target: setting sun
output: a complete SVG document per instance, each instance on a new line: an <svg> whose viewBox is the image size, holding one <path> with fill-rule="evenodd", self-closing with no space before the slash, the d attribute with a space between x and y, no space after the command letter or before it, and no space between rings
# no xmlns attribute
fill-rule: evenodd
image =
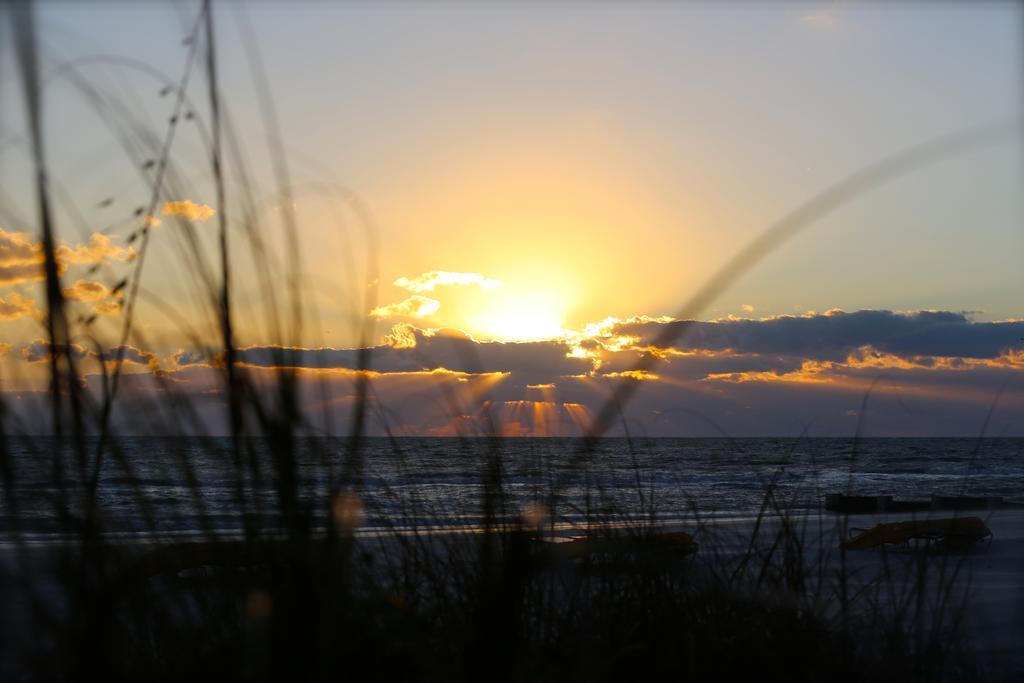
<svg viewBox="0 0 1024 683"><path fill-rule="evenodd" d="M470 680L482 682L639 680L1024 681L1024 307L1021 295L1024 2L629 2L364 2L153 0L149 2L0 0L0 680Z"/></svg>
<svg viewBox="0 0 1024 683"><path fill-rule="evenodd" d="M517 293L510 291L498 296L484 312L470 320L472 327L481 335L491 339L506 341L540 340L557 338L563 335L564 306L559 295L553 292L539 292Z"/></svg>

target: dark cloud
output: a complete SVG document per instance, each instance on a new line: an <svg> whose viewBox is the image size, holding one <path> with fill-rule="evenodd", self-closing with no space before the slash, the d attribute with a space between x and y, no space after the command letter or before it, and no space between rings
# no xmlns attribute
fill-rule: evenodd
<svg viewBox="0 0 1024 683"><path fill-rule="evenodd" d="M782 316L760 320L734 319L707 322L697 321L662 322L646 320L621 322L610 329L613 334L639 337L638 347L650 344L663 332L673 331L679 348L719 351L728 350L738 353L774 354L820 360L843 360L853 351L864 346L900 356L951 356L981 358L995 358L1008 350L1023 347L1024 321L972 322L963 312L923 311L905 314L882 310L862 310L854 312L833 311L822 314L803 316Z"/></svg>
<svg viewBox="0 0 1024 683"><path fill-rule="evenodd" d="M122 361L147 366L156 366L158 358L155 353L128 345L113 347L104 353L103 360L110 362L116 362L119 352ZM52 346L47 340L38 339L21 349L21 356L28 362L34 363L49 360ZM98 358L97 354L78 344L71 344L67 347L72 357L78 360L86 358Z"/></svg>
<svg viewBox="0 0 1024 683"><path fill-rule="evenodd" d="M172 360L175 366L183 368L193 366L210 365L211 359L205 354L198 351L186 351L182 350L177 352L172 356Z"/></svg>
<svg viewBox="0 0 1024 683"><path fill-rule="evenodd" d="M40 362L49 360L51 353L52 346L49 342L41 339L38 339L21 349L21 354L24 359L29 362ZM84 347L77 344L71 344L71 345L63 347L74 359L82 359L87 355L87 351Z"/></svg>
<svg viewBox="0 0 1024 683"><path fill-rule="evenodd" d="M446 330L429 335L419 330L412 330L416 346L409 348L378 346L369 350L369 369L379 372L415 372L441 369L469 373L510 372L526 376L549 378L588 372L592 366L590 360L567 357L567 345L559 341L507 343L495 342L478 342L459 332ZM249 365L263 367L286 366L318 369L341 368L350 370L359 368L359 351L355 349L296 349L265 346L242 349L238 352L239 361ZM205 362L192 354L181 354L177 361L180 366Z"/></svg>
<svg viewBox="0 0 1024 683"><path fill-rule="evenodd" d="M716 352L697 352L681 355L672 354L666 355L653 365L649 371L663 377L669 377L681 380L699 380L712 375L727 373L772 372L791 372L801 368L803 361L800 357L763 354ZM646 353L633 350L625 350L617 352L604 354L598 373L602 375L629 371Z"/></svg>
<svg viewBox="0 0 1024 683"><path fill-rule="evenodd" d="M113 362L117 360L120 353L120 358L125 362L135 363L140 365L153 366L157 365L157 358L156 354L128 345L110 348L105 355L105 360Z"/></svg>
<svg viewBox="0 0 1024 683"><path fill-rule="evenodd" d="M1019 350L1022 322L976 323L961 313L935 312L900 314L884 311L832 312L820 315L692 323L693 334L680 348L652 349L648 344L666 329L677 331L681 323L649 320L608 321L589 329L590 337L558 341L510 343L479 342L456 330L424 331L409 325L398 325L381 345L368 350L372 386L369 434L485 434L492 427L505 434L579 434L587 420L600 411L617 382L632 381L626 374L648 353L658 357L632 401L622 407L632 435L800 435L853 435L862 402L871 393L865 435L977 434L997 396L999 400L990 428L994 434L1024 434L1024 351ZM298 367L295 394L299 412L317 423L326 414L338 433L346 433L352 413L357 378L350 372L313 372L317 370L356 370L360 364L359 349L259 347L238 350L255 396L272 395L278 367ZM202 352L179 351L164 371L127 373L123 380L123 422L132 433L145 433L146 411L134 409L145 399L155 413L176 404L162 399L169 387L202 408L201 429L223 434L228 421L219 359ZM127 346L122 350L127 363L154 368L159 365L153 352ZM24 359L36 362L49 358L49 345L39 340L21 350ZM156 434L175 427L170 413ZM99 379L89 372L86 380L99 391ZM91 356L77 345L70 350L78 357Z"/></svg>
<svg viewBox="0 0 1024 683"><path fill-rule="evenodd" d="M970 359L996 360L1013 348L1020 348L1024 322L977 323L961 313L928 311L904 314L885 311L831 312L824 314L779 317L760 320L733 319L707 322L671 322L643 319L620 322L606 326L594 337L572 341L510 342L479 342L456 330L427 332L406 324L387 338L388 343L368 349L369 369L382 373L422 372L443 369L466 373L512 373L515 384L547 383L560 377L589 374L614 376L627 371L648 354L655 353L660 357L649 370L660 376L688 382L730 374L762 373L782 375L800 371L806 362L845 364L871 373L902 366L925 370L961 371ZM261 346L238 350L238 360L247 365L264 368L282 366L315 369L357 369L361 363L358 349L314 348L289 348ZM679 348L655 349L649 345L665 331L688 332ZM212 363L210 358L193 352L180 352L175 359L179 367Z"/></svg>

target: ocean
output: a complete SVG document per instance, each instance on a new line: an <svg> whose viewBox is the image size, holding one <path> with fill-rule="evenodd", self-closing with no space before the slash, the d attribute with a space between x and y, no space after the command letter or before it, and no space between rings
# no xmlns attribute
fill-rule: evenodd
<svg viewBox="0 0 1024 683"><path fill-rule="evenodd" d="M121 534L190 534L239 532L248 523L268 530L282 527L287 510L307 511L314 526L326 524L329 494L347 481L357 495L344 497L344 519L366 533L403 529L474 527L482 521L487 463L499 463L503 502L497 512L509 520L522 513L570 525L596 520L654 519L666 522L758 513L771 490L771 506L796 511L819 510L827 493L889 495L902 500L928 500L931 495L972 495L1024 499L1024 439L876 438L863 439L757 438L601 439L588 452L582 439L367 438L354 450L348 439L305 439L296 443L294 469L281 462L267 439L243 440L237 455L229 439L120 437L106 449L95 490L104 531ZM69 529L61 509L79 510L88 497L96 440L87 444L88 461L83 469L74 448L47 438L8 439L8 468L0 498L0 534L40 540L58 537Z"/></svg>

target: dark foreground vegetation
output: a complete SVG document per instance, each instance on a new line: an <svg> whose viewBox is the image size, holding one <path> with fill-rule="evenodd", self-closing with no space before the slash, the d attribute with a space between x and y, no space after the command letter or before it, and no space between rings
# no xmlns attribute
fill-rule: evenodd
<svg viewBox="0 0 1024 683"><path fill-rule="evenodd" d="M30 679L115 680L492 680L609 681L653 676L692 681L765 675L777 680L903 681L966 680L979 677L968 654L957 647L956 596L941 610L932 609L947 587L924 579L930 565L949 560L944 556L913 556L911 564L924 573L905 583L898 572L867 582L840 575L805 557L794 524L782 523L758 534L745 552L730 555L711 546L697 550L683 534L664 537L642 528L606 530L583 541L553 544L522 527L461 535L403 534L359 541L350 535L180 543L140 549L79 545L62 558L49 604L29 617L31 640L18 635L7 641L33 650L5 654L5 664Z"/></svg>

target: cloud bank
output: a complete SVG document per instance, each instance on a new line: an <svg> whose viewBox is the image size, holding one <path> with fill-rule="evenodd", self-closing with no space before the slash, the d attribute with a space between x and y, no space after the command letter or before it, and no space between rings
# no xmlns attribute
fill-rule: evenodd
<svg viewBox="0 0 1024 683"><path fill-rule="evenodd" d="M798 435L807 430L814 435L848 436L859 428L869 435L976 435L998 396L990 428L994 434L1024 434L1024 321L974 322L966 314L954 312L831 311L826 313L747 320L678 321L662 318L607 319L561 339L524 342L479 341L457 330L426 330L401 322L366 355L358 349L254 346L237 350L240 370L259 390L283 367L294 369L303 410L311 417L326 411L342 431L350 418L361 358L369 357L367 377L373 387L370 434L486 434L490 428L507 435L577 435L583 433L619 382L639 382L635 398L623 408L623 422L634 436ZM222 407L221 359L186 350L161 358L150 350L125 350L126 361L160 372L180 390L195 393L203 403ZM39 340L21 350L21 359L38 363L48 357L48 346ZM634 368L641 358L657 361L642 373ZM677 336L673 344L654 345L666 332ZM145 379L133 376L131 386L142 387ZM869 416L861 420L866 396Z"/></svg>

